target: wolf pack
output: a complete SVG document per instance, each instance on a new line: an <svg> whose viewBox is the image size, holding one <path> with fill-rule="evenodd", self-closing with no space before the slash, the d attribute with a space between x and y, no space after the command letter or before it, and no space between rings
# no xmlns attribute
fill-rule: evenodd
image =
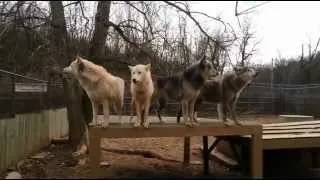
<svg viewBox="0 0 320 180"><path fill-rule="evenodd" d="M173 75L167 76L156 76L151 73L151 64L145 64L129 65L128 69L131 75L130 83L131 105L131 113L130 122L134 127L138 127L142 126L146 128L150 127L150 120L149 115L152 109L155 111L160 123L168 122L161 117L161 110L166 107L168 101L173 101L178 102L179 106L177 114L177 123L181 123L179 118L183 117L183 123L188 127L193 127L200 124L197 117L199 108L202 102L217 103L217 110L219 119L227 126L232 125L232 121L227 118L228 113L236 126L243 124L237 119L236 110L236 105L241 93L257 76L258 72L255 68L243 66L235 67L230 71L220 74L218 72L210 61L204 55L182 71ZM80 56L76 56L69 65L63 69L63 73L71 76L77 79L80 85L86 92L92 104L93 118L89 126L101 126L104 128L109 127L110 107L117 113L119 122L124 123L122 116L122 110L124 105L125 85L125 81L120 77L114 75L101 66L94 63ZM100 124L98 121L98 108L101 103L103 107L104 121ZM134 116L135 120L132 123Z"/></svg>

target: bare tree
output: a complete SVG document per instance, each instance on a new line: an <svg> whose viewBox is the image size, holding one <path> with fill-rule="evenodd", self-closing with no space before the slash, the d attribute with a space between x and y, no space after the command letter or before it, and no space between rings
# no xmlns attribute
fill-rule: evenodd
<svg viewBox="0 0 320 180"><path fill-rule="evenodd" d="M104 53L105 39L106 41L108 27L107 23L109 20L110 9L111 5L111 1L100 1L98 2L97 11L95 17L95 26L93 35L91 43L90 51L90 55L93 57L100 57L105 54Z"/></svg>
<svg viewBox="0 0 320 180"><path fill-rule="evenodd" d="M249 63L250 59L254 54L257 50L257 45L260 43L257 41L255 41L254 33L252 32L251 27L252 26L250 22L247 19L241 29L241 36L238 41L239 55L238 53L237 61L241 67L242 66L246 65Z"/></svg>
<svg viewBox="0 0 320 180"><path fill-rule="evenodd" d="M63 77L63 84L67 99L67 111L69 123L69 141L74 147L78 146L81 151L86 151L88 142L88 132L86 124L84 120L83 115L81 109L81 99L80 97L81 89L77 81L73 79L68 79ZM58 63L61 70L64 66L68 65L68 61L71 56L68 52L68 36L66 27L66 23L64 13L64 9L61 1L50 1L50 6L52 18L52 26L51 37L52 47L52 55Z"/></svg>

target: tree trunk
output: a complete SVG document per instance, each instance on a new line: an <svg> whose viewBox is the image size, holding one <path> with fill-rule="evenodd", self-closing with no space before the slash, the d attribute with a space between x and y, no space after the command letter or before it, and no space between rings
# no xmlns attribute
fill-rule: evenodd
<svg viewBox="0 0 320 180"><path fill-rule="evenodd" d="M90 60L95 63L101 64L103 62L97 62L98 58L104 55L106 36L107 38L107 32L108 28L106 24L109 20L109 16L111 4L111 1L99 1L98 3L97 12L95 16L95 27L92 40L91 39L90 56ZM83 93L82 100L83 98L82 104L82 108L84 113L86 124L90 123L92 120L93 115L91 102L87 94Z"/></svg>
<svg viewBox="0 0 320 180"><path fill-rule="evenodd" d="M69 124L69 138L70 144L74 147L81 144L81 147L88 145L88 135L87 126L84 119L81 107L81 88L78 82L73 78L69 79L63 78L63 84L64 90L67 100L67 113ZM52 43L52 55L59 66L60 71L64 67L68 65L68 62L71 57L70 50L69 52L68 36L67 32L63 6L62 1L50 1L50 5L52 17L52 26L51 35L50 39Z"/></svg>
<svg viewBox="0 0 320 180"><path fill-rule="evenodd" d="M111 8L111 1L99 1L98 3L97 12L95 16L95 27L92 40L91 43L90 52L90 56L93 57L100 57L104 55L104 51L105 43L107 35L108 27L106 27L106 25L109 20L110 6Z"/></svg>

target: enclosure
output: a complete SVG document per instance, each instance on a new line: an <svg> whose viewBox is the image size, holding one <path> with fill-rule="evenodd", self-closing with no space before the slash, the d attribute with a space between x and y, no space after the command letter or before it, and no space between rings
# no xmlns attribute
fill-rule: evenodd
<svg viewBox="0 0 320 180"><path fill-rule="evenodd" d="M320 38L308 31L316 30L317 22L311 20L318 11L319 4L300 2L264 2L252 1L244 2L236 1L224 2L168 1L0 1L0 177L4 177L7 172L13 170L18 171L26 178L74 178L93 177L91 172L97 169L91 167L88 149L99 150L103 177L113 178L134 176L141 177L196 177L203 176L203 172L210 171L213 177L226 176L239 177L253 175L245 172L252 167L256 167L254 176L261 176L264 165L267 173L277 172L272 167L278 168L273 163L282 158L285 164L278 163L280 173L296 162L305 162L304 166L315 170L318 139L318 125L320 98L320 54L318 49ZM247 126L226 128L210 126L217 122L217 104L203 102L199 109L198 116L201 120L212 122L211 125L198 127L193 130L187 129L179 125L169 131L171 125L156 128L158 121L154 111L150 111L154 132L126 128L127 138L120 129L113 128L108 132L122 139L112 139L107 133L87 126L92 120L91 103L86 93L77 80L63 73L63 69L77 56L80 56L102 67L112 74L125 80L125 94L123 112L124 117L128 119L131 112L130 75L129 66L150 63L153 77L175 75L182 72L203 57L211 63L215 71L222 76L230 71L235 74L237 67L250 67L260 73L241 93L236 108L238 117L247 125L251 123L255 124L259 130L251 131L251 138L243 137ZM179 106L178 102L170 100L162 112L162 116L174 124ZM289 136L286 140L274 138L277 146L271 146L267 138L270 133L278 137ZM161 137L153 132L172 134L178 133L179 137ZM251 149L257 153L250 154L250 144L264 144ZM86 151L78 157L72 156L77 150ZM89 139L101 142L89 146ZM103 111L100 106L99 120L103 120ZM292 115L296 118L284 118L279 115ZM113 122L117 115L111 109ZM301 136L306 139L307 145L300 141ZM269 160L259 162L261 155ZM307 34L307 44L301 34ZM231 137L223 137L227 131ZM89 132L98 136L93 139ZM277 124L283 121L290 124ZM233 134L232 130L242 133ZM257 166L250 166L251 161ZM216 145L207 148L211 143Z"/></svg>

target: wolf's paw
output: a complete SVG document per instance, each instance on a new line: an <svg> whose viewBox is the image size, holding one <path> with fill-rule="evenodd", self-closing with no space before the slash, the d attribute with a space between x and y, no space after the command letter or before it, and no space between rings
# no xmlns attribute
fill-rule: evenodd
<svg viewBox="0 0 320 180"><path fill-rule="evenodd" d="M197 123L198 123L200 122L196 119L198 118L194 118L194 122Z"/></svg>
<svg viewBox="0 0 320 180"><path fill-rule="evenodd" d="M140 123L139 122L135 122L133 126L136 127L140 127Z"/></svg>
<svg viewBox="0 0 320 180"><path fill-rule="evenodd" d="M102 128L106 128L109 127L109 123L108 122L104 122L101 124Z"/></svg>
<svg viewBox="0 0 320 180"><path fill-rule="evenodd" d="M167 120L160 120L160 123L163 124L167 123Z"/></svg>
<svg viewBox="0 0 320 180"><path fill-rule="evenodd" d="M224 126L228 127L231 126L232 126L232 122L226 120L226 121L223 122Z"/></svg>
<svg viewBox="0 0 320 180"><path fill-rule="evenodd" d="M197 126L199 126L199 122L198 121L194 121L193 123L192 121L192 125Z"/></svg>
<svg viewBox="0 0 320 180"><path fill-rule="evenodd" d="M149 122L144 122L143 125L145 128L149 128L150 124Z"/></svg>
<svg viewBox="0 0 320 180"><path fill-rule="evenodd" d="M90 122L88 125L89 127L96 126L98 124L94 121Z"/></svg>
<svg viewBox="0 0 320 180"><path fill-rule="evenodd" d="M190 122L185 122L185 125L188 127L193 127L193 124Z"/></svg>
<svg viewBox="0 0 320 180"><path fill-rule="evenodd" d="M240 126L243 125L243 122L239 121L240 120L236 120L234 121L236 125Z"/></svg>

